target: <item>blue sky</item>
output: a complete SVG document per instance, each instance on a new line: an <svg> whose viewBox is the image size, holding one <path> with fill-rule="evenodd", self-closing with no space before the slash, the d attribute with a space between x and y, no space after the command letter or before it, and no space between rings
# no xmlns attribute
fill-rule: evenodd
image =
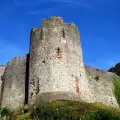
<svg viewBox="0 0 120 120"><path fill-rule="evenodd" d="M5 64L14 57L17 56L21 56L21 57L29 51L30 35L30 31L32 27L39 27L41 23L43 18L48 18L52 16L59 16L63 17L64 21L67 22L74 22L78 27L80 31L82 48L83 50L84 63L88 65L102 69L108 69L115 64L120 61L120 0L1 0L0 3L0 64Z"/></svg>

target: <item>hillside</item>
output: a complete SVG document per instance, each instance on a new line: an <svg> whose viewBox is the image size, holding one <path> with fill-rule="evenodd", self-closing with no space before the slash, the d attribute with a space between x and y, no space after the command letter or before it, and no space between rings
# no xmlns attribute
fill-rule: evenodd
<svg viewBox="0 0 120 120"><path fill-rule="evenodd" d="M4 109L1 113L2 116L11 116L10 120L120 120L120 109L118 109L106 106L101 103L97 103L89 104L91 103L80 102L64 100L57 100L59 101L54 101L45 105L35 108L37 107L31 107L25 106L25 107L20 109L19 111L15 111L14 114ZM2 117L1 120L3 120ZM5 117L4 118L5 120Z"/></svg>

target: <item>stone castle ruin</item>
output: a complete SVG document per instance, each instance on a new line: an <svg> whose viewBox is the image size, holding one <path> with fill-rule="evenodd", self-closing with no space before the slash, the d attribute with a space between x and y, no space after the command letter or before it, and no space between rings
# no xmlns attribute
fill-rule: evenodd
<svg viewBox="0 0 120 120"><path fill-rule="evenodd" d="M44 19L41 26L38 28L33 28L31 31L30 44L30 48L29 53L25 55L21 60L20 57L16 57L9 61L6 66L0 66L0 74L1 78L0 83L0 107L6 107L10 109L15 109L20 107L26 104L40 104L44 102L55 101L53 100L61 99L76 100L80 100L88 102L101 102L107 105L113 106L114 107L118 107L117 102L113 94L113 85L112 80L113 82L114 73L102 70L97 69L84 65L80 40L80 36L78 28L72 23L70 24L64 23L62 17L52 17L49 19Z"/></svg>

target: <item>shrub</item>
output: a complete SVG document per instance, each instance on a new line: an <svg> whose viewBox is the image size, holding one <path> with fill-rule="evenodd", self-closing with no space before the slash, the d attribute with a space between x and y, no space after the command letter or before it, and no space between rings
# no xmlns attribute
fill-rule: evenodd
<svg viewBox="0 0 120 120"><path fill-rule="evenodd" d="M6 117L7 120L11 120L12 118L12 112L6 108L2 108L4 109L0 109L0 118Z"/></svg>
<svg viewBox="0 0 120 120"><path fill-rule="evenodd" d="M117 101L117 102L119 105L120 107L120 77L116 77L115 75L113 83L114 87L114 88L113 92Z"/></svg>
<svg viewBox="0 0 120 120"><path fill-rule="evenodd" d="M26 113L16 116L16 120L30 120L30 117L31 113L27 112L29 113Z"/></svg>

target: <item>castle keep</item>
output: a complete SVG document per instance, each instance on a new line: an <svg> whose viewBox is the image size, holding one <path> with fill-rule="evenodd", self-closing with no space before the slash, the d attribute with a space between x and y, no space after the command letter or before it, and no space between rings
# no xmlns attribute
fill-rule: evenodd
<svg viewBox="0 0 120 120"><path fill-rule="evenodd" d="M0 72L1 78L0 85L1 89L0 96L0 103L1 107L7 107L13 109L23 106L25 104L40 104L44 102L47 102L59 99L80 100L88 102L102 102L105 104L110 105L114 107L118 107L118 105L112 91L113 91L113 86L112 81L115 74L106 71L100 70L93 68L84 65L80 40L80 36L78 28L72 23L70 24L64 23L62 17L52 17L49 19L44 19L41 26L38 28L34 28L31 30L30 41L30 49L29 53L22 58L18 57L13 58L13 60L8 62L6 66L0 66ZM96 76L99 76L99 80L96 80Z"/></svg>

